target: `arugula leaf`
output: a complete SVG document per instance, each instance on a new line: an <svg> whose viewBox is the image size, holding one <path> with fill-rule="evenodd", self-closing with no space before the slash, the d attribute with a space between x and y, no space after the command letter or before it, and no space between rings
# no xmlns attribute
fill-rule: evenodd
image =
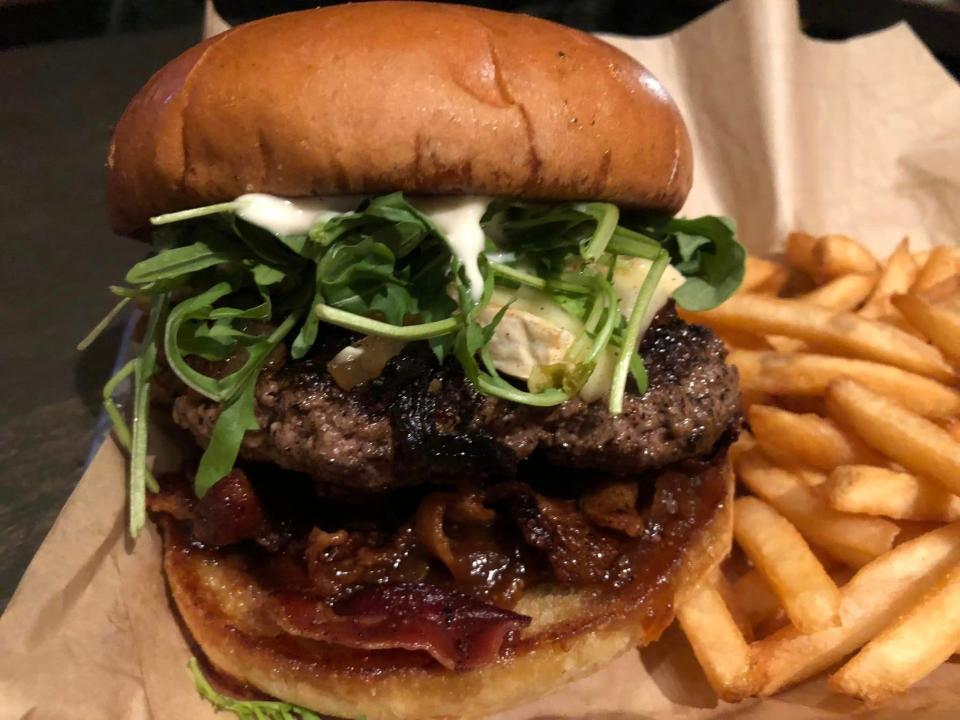
<svg viewBox="0 0 960 720"><path fill-rule="evenodd" d="M200 669L196 658L191 657L187 664L189 670L193 678L198 693L218 710L222 710L234 713L241 720L322 720L321 716L306 708L280 701L246 700L240 700L228 697L216 691L209 683ZM357 720L366 720L362 716Z"/></svg>
<svg viewBox="0 0 960 720"><path fill-rule="evenodd" d="M659 257L654 261L643 282L632 309L622 338L619 356L615 365L608 406L611 414L616 415L622 411L623 399L626 387L626 380L632 365L636 369L634 357L638 357L635 350L639 341L640 325L653 294L671 257L663 250Z"/></svg>
<svg viewBox="0 0 960 720"><path fill-rule="evenodd" d="M154 297L151 304L147 327L133 367L134 383L134 392L132 428L130 435L129 522L128 522L130 535L135 538L143 527L146 515L146 503L145 496L148 472L146 464L149 411L150 381L155 371L157 335L165 313L168 299L167 293L162 293Z"/></svg>
<svg viewBox="0 0 960 720"><path fill-rule="evenodd" d="M735 238L735 223L729 218L706 216L692 219L673 218L657 221L649 229L662 243L664 248L670 253L673 265L688 279L672 296L681 307L693 311L707 310L717 306L731 296L742 283L744 272L746 253L742 245Z"/></svg>
<svg viewBox="0 0 960 720"><path fill-rule="evenodd" d="M254 393L257 379L257 375L251 375L237 395L221 407L221 411L212 431L208 447L201 458L197 471L194 490L197 497L202 498L213 485L228 474L233 469L245 432L259 429L254 410Z"/></svg>
<svg viewBox="0 0 960 720"><path fill-rule="evenodd" d="M233 250L211 247L208 241L199 241L187 246L165 250L134 265L125 277L127 283L138 285L179 278L204 269L238 261L242 255Z"/></svg>

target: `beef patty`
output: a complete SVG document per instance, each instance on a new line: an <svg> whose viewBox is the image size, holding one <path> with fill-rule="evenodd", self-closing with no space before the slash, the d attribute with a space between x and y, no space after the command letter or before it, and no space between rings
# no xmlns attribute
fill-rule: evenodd
<svg viewBox="0 0 960 720"><path fill-rule="evenodd" d="M264 461L312 476L323 491L373 491L451 479L463 475L505 478L515 473L517 463L535 454L551 464L616 474L635 474L708 452L740 415L736 369L726 364L724 345L709 329L682 321L670 307L663 309L644 337L640 349L650 378L647 392L628 391L621 415L611 417L604 402L587 403L577 398L547 409L521 405L482 395L464 376L454 360L440 366L423 343L413 343L390 363L380 378L347 392L338 387L326 370L327 360L345 344L342 337L304 361L282 361L262 374L256 389L256 413L261 430L247 433L240 452L245 460ZM220 410L216 403L175 384L173 419L205 446Z"/></svg>

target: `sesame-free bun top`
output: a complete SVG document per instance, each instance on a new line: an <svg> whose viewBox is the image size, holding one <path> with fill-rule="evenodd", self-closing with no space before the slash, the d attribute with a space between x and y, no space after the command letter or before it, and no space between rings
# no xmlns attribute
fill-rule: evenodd
<svg viewBox="0 0 960 720"><path fill-rule="evenodd" d="M693 176L690 137L676 107L657 80L633 58L591 35L541 19L462 6L412 2L366 2L278 15L238 27L191 48L157 72L130 103L116 127L108 158L107 203L114 230L129 234L145 228L151 215L228 200L247 192L265 192L288 197L382 193L399 190L412 194L470 194L544 200L602 199L627 207L675 213L687 197Z"/></svg>

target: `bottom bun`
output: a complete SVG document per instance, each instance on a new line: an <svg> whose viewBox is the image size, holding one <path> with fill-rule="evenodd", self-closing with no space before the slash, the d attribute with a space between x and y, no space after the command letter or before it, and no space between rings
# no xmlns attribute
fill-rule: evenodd
<svg viewBox="0 0 960 720"><path fill-rule="evenodd" d="M174 602L194 639L215 669L280 699L332 716L390 720L484 716L535 698L571 680L597 670L630 649L655 641L672 621L674 605L727 555L731 546L733 478L725 452L718 452L713 464L696 478L673 479L674 487L657 487L649 521L649 558L645 558L645 576L614 596L557 586L538 586L524 593L514 610L534 619L517 640L509 644L495 663L474 670L448 671L423 653L395 650L365 651L277 634L260 621L266 590L247 572L237 552L197 549L171 519L163 518L164 568Z"/></svg>

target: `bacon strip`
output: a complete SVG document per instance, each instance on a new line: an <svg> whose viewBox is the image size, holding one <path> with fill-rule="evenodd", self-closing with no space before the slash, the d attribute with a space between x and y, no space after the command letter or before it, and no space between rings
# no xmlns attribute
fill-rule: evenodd
<svg viewBox="0 0 960 720"><path fill-rule="evenodd" d="M465 594L417 583L401 583L367 587L332 609L322 602L304 595L275 594L272 613L281 629L288 634L354 648L371 649L401 649L426 652L446 668L456 670L475 668L494 662L508 633L528 626L532 618L474 600Z"/></svg>

